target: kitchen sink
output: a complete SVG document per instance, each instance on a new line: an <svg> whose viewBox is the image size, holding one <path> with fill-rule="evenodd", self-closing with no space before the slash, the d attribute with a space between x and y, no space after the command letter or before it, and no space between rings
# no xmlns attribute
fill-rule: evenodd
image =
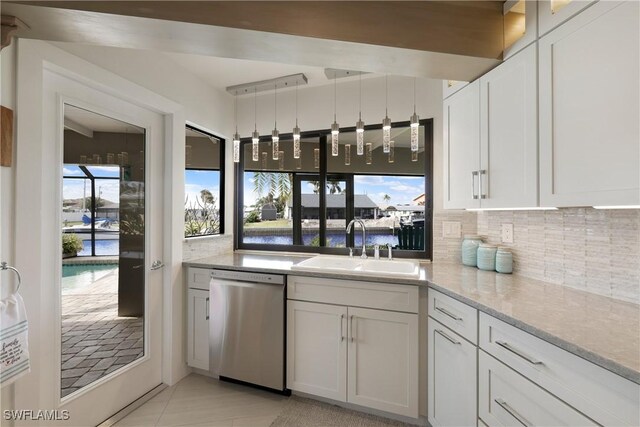
<svg viewBox="0 0 640 427"><path fill-rule="evenodd" d="M345 274L396 277L418 278L420 273L419 268L419 263L414 260L398 260L376 259L372 258L364 259L358 257L332 256L327 256L319 255L290 266L293 270L310 271L318 271L337 272Z"/></svg>

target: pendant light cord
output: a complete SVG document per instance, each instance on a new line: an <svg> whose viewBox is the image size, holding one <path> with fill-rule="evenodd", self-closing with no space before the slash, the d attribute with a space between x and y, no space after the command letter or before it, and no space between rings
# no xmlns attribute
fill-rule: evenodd
<svg viewBox="0 0 640 427"><path fill-rule="evenodd" d="M274 93L274 129L277 129L277 84L275 84Z"/></svg>
<svg viewBox="0 0 640 427"><path fill-rule="evenodd" d="M296 83L295 102L295 109L296 123L296 127L298 127L298 82L296 79Z"/></svg>
<svg viewBox="0 0 640 427"><path fill-rule="evenodd" d="M414 115L416 112L416 77L414 77L413 81L414 101Z"/></svg>
<svg viewBox="0 0 640 427"><path fill-rule="evenodd" d="M235 117L235 122L236 134L238 133L238 129L237 108L237 90L235 93L234 103L234 107L235 113L234 111Z"/></svg>
<svg viewBox="0 0 640 427"><path fill-rule="evenodd" d="M388 74L386 74L385 77L385 113L387 117L388 115Z"/></svg>
<svg viewBox="0 0 640 427"><path fill-rule="evenodd" d="M334 122L338 121L337 120L336 109L337 111L337 102L336 87L337 75L335 71L334 72Z"/></svg>
<svg viewBox="0 0 640 427"><path fill-rule="evenodd" d="M359 77L359 119L361 120L362 99L361 82L362 72L360 72Z"/></svg>
<svg viewBox="0 0 640 427"><path fill-rule="evenodd" d="M257 89L258 88L254 87L254 131L257 131Z"/></svg>

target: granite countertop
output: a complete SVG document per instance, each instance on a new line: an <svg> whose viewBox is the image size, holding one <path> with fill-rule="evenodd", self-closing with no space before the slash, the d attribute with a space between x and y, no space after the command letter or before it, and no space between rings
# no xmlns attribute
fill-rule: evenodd
<svg viewBox="0 0 640 427"><path fill-rule="evenodd" d="M196 267L315 276L397 283L431 287L538 337L630 380L640 385L640 306L635 304L515 275L504 275L451 263L422 263L419 279L392 279L381 277L358 277L350 274L310 272L290 269L292 265L309 256L231 253L187 262L183 264Z"/></svg>

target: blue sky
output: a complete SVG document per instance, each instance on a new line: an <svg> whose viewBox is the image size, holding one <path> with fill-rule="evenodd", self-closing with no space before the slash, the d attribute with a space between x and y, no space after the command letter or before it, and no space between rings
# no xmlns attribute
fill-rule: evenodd
<svg viewBox="0 0 640 427"><path fill-rule="evenodd" d="M207 188L216 198L216 206L219 207L219 202L220 176L219 171L187 170L185 172L185 194L188 204L194 203L196 199L200 199L200 191Z"/></svg>

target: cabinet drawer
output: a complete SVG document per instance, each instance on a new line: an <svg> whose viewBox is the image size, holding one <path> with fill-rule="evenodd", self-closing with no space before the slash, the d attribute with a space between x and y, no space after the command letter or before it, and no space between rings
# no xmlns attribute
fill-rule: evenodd
<svg viewBox="0 0 640 427"><path fill-rule="evenodd" d="M596 424L576 410L482 351L479 352L479 417L488 427L509 426L591 426Z"/></svg>
<svg viewBox="0 0 640 427"><path fill-rule="evenodd" d="M477 310L467 305L437 291L430 289L428 291L428 315L437 320L469 341L476 344L478 335L477 328Z"/></svg>
<svg viewBox="0 0 640 427"><path fill-rule="evenodd" d="M418 287L409 285L399 285L324 278L297 276L288 276L288 299L327 303L407 312L418 313Z"/></svg>
<svg viewBox="0 0 640 427"><path fill-rule="evenodd" d="M187 271L187 282L188 288L207 290L209 290L209 285L211 278L210 274L211 270L210 269L202 268L189 267Z"/></svg>
<svg viewBox="0 0 640 427"><path fill-rule="evenodd" d="M479 345L484 350L597 422L604 425L615 425L636 426L640 425L640 386L547 342L484 313L480 313Z"/></svg>

